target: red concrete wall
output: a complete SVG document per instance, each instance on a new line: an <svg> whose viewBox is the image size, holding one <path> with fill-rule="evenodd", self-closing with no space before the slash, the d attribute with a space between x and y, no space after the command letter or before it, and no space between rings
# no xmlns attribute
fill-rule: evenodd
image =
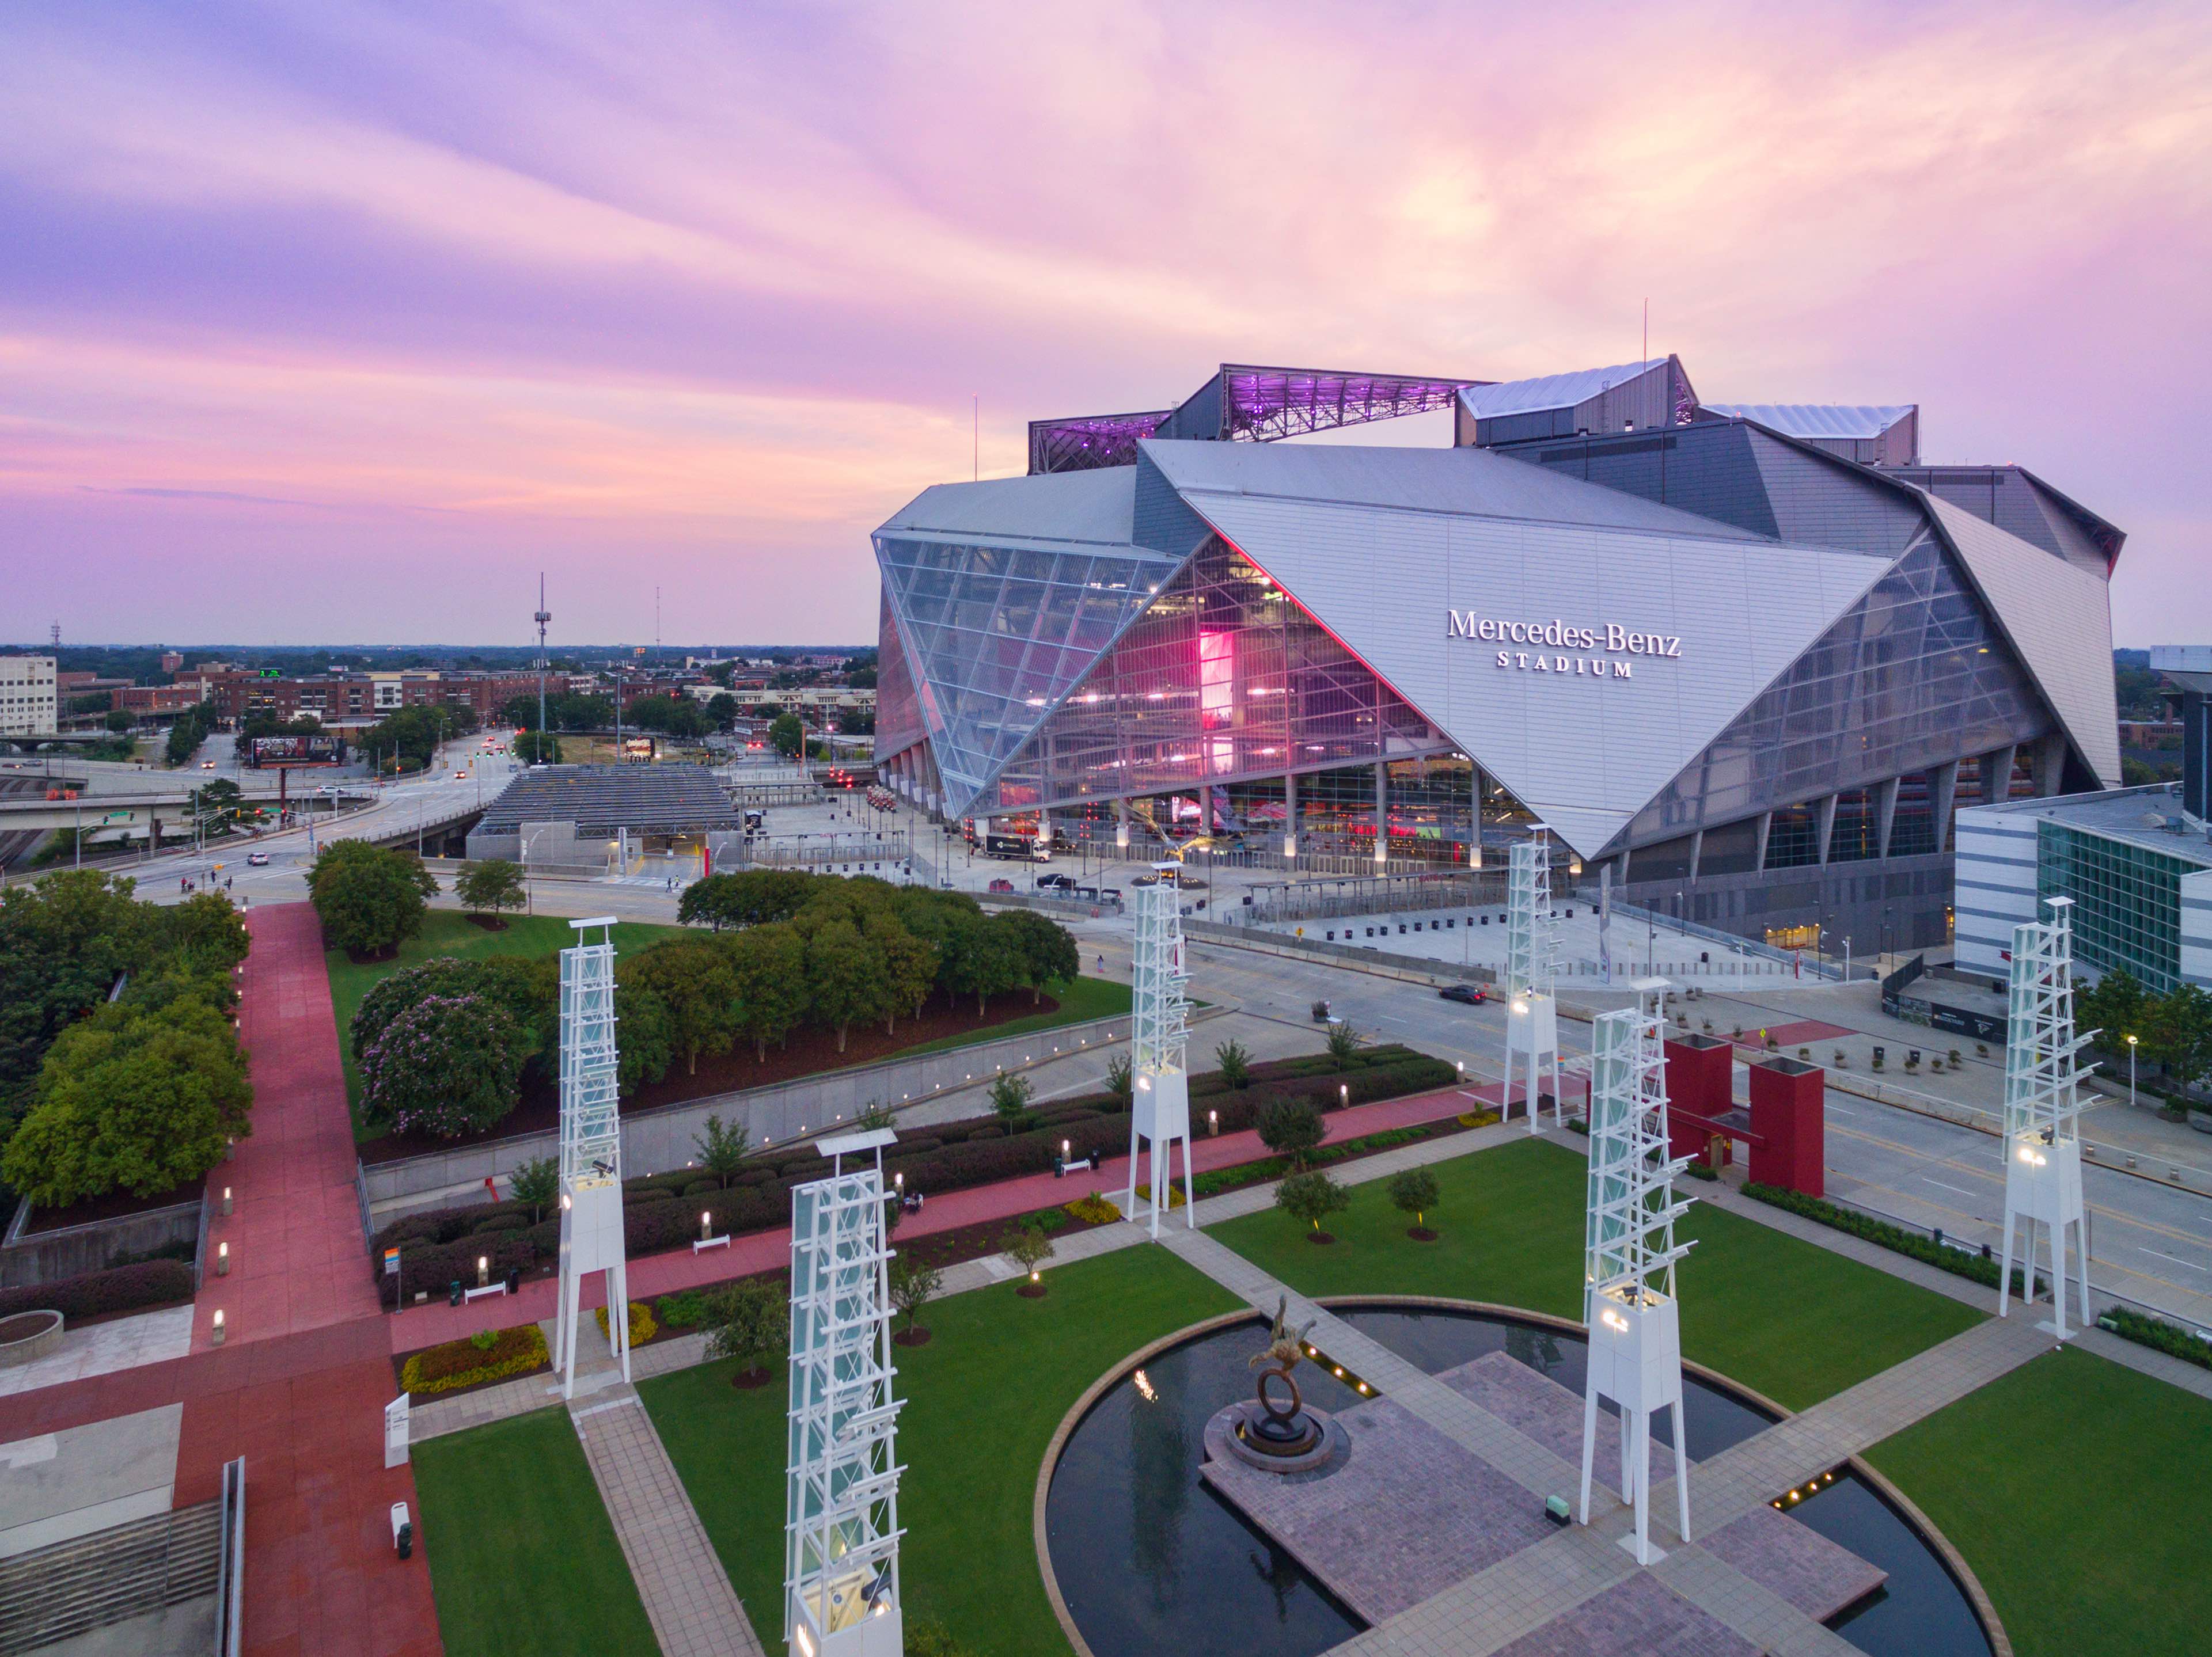
<svg viewBox="0 0 2212 1657"><path fill-rule="evenodd" d="M1664 1041L1665 1083L1668 1099L1669 1154L1676 1157L1704 1155L1710 1129L1706 1125L1730 1108L1733 1102L1732 1071L1734 1049L1730 1044L1717 1041L1708 1046L1670 1037Z"/></svg>
<svg viewBox="0 0 2212 1657"><path fill-rule="evenodd" d="M1752 1138L1748 1169L1749 1179L1816 1197L1824 1196L1824 1123L1825 1070L1796 1061L1768 1059L1748 1065Z"/></svg>

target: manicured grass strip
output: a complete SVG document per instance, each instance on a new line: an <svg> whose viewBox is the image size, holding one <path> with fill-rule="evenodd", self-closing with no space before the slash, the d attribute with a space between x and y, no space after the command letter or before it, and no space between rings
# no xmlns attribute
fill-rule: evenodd
<svg viewBox="0 0 2212 1657"><path fill-rule="evenodd" d="M2019 1657L2147 1657L2153 1653L2203 1652L2212 1621L2212 1574L2203 1569L2203 1539L2212 1533L2212 1480L2203 1477L2212 1433L2212 1403L2073 1347L2045 1355L1874 1448L1867 1457L1921 1508L1966 1558L1999 1613Z"/></svg>
<svg viewBox="0 0 2212 1657"><path fill-rule="evenodd" d="M505 1657L519 1650L588 1657L617 1653L656 1657L659 1648L567 1412L556 1407L423 1442L411 1452L420 1505L418 1534L431 1570L441 1634L447 1657Z"/></svg>
<svg viewBox="0 0 2212 1657"><path fill-rule="evenodd" d="M908 1531L900 1564L908 1618L933 1617L990 1657L1064 1657L1069 1648L1045 1597L1031 1542L1034 1481L1052 1433L1083 1391L1118 1360L1152 1339L1237 1306L1227 1293L1164 1250L1143 1246L1047 1271L1048 1296L1029 1302L1006 1284L933 1302L921 1316L934 1337L925 1347L896 1349L899 1393L908 1400L899 1423L898 1454L908 1469L900 1489L900 1519ZM781 1649L787 1389L780 1381L754 1391L733 1390L726 1361L645 1381L639 1391L766 1648Z"/></svg>
<svg viewBox="0 0 2212 1657"><path fill-rule="evenodd" d="M1999 1262L1984 1253L1971 1253L1936 1241L1932 1236L1802 1193L1757 1182L1747 1182L1742 1190L1746 1196L1832 1228L1994 1290L2000 1278ZM2023 1270L2014 1267L2011 1284L2015 1293L2027 1294ZM2035 1292L2039 1295L2049 1290L2049 1279L2038 1275Z"/></svg>
<svg viewBox="0 0 2212 1657"><path fill-rule="evenodd" d="M1586 1163L1578 1155L1537 1139L1519 1141L1431 1166L1443 1194L1426 1218L1442 1240L1418 1244L1405 1235L1409 1220L1389 1205L1382 1181L1350 1187L1352 1207L1327 1223L1337 1243L1316 1247L1290 1216L1271 1210L1210 1228L1213 1235L1307 1295L1425 1294L1497 1302L1572 1318L1580 1318ZM1698 1204L1677 1230L1698 1242L1679 1272L1685 1353L1794 1410L1806 1407L1982 1320L1976 1310L1743 1218Z"/></svg>
<svg viewBox="0 0 2212 1657"><path fill-rule="evenodd" d="M421 934L402 944L395 959L363 964L351 962L343 950L325 952L341 1053L346 1069L349 1100L357 1107L360 1089L350 1044L350 1024L354 1012L370 987L389 974L439 955L475 959L499 954L542 957L572 945L577 937L568 917L508 916L506 930L493 932L478 926L458 912L434 909L426 912ZM611 929L617 954L625 954L686 930L678 926L624 922Z"/></svg>
<svg viewBox="0 0 2212 1657"><path fill-rule="evenodd" d="M1059 1009L903 1048L888 1057L902 1058L954 1048L1006 1036L1048 1030L1071 1024L1128 1014L1131 1007L1130 986L1113 980L1085 976L1048 986L1047 992L1060 1002Z"/></svg>

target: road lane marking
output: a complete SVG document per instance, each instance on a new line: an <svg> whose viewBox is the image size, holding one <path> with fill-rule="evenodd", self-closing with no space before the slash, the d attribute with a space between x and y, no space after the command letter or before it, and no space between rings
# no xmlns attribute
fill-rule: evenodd
<svg viewBox="0 0 2212 1657"><path fill-rule="evenodd" d="M2207 1267L2136 1244L2137 1251L2203 1274L2209 1271Z"/></svg>
<svg viewBox="0 0 2212 1657"><path fill-rule="evenodd" d="M1925 1176L1920 1176L1923 1181L1946 1190L1971 1198L1976 1197L1979 1193Z"/></svg>

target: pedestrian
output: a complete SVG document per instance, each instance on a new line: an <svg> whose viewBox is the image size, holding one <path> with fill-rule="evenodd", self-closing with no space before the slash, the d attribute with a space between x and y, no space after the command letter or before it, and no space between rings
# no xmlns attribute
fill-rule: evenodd
<svg viewBox="0 0 2212 1657"><path fill-rule="evenodd" d="M1105 969L1104 958L1102 952L1097 956L1097 972L1103 975Z"/></svg>

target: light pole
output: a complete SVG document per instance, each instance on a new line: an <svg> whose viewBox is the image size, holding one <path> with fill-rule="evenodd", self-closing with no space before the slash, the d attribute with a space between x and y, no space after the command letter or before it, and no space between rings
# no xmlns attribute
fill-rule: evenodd
<svg viewBox="0 0 2212 1657"><path fill-rule="evenodd" d="M2137 1104L2136 1087L2136 1055L2138 1042L2137 1035L2130 1034L2124 1037L2128 1047L2130 1059L2130 1100L2131 1109Z"/></svg>

